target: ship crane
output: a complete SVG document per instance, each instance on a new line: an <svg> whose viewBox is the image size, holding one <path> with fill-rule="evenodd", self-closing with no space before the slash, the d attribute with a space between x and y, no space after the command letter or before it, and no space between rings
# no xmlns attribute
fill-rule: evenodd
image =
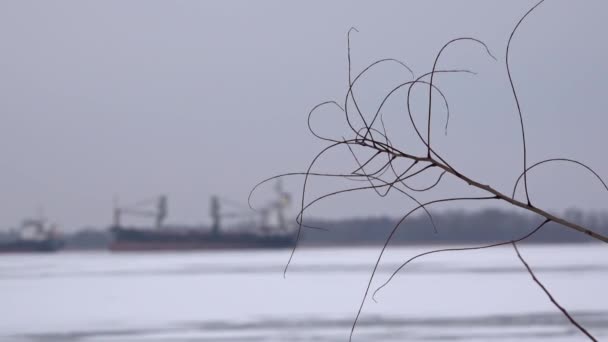
<svg viewBox="0 0 608 342"><path fill-rule="evenodd" d="M280 230L286 231L287 227L284 212L285 208L290 204L291 199L290 194L283 190L282 184L279 180L275 186L275 191L278 195L277 198L261 208L257 209L257 212L252 213L250 208L230 200L216 196L212 197L211 201L212 233L217 236L220 232L221 223L222 219L233 218L247 218L252 219L259 218L259 228L263 231L267 233L273 229L269 223L271 215L275 212L277 225ZM230 206L234 208L238 208L239 212L225 212L221 210L221 204Z"/></svg>
<svg viewBox="0 0 608 342"><path fill-rule="evenodd" d="M121 220L124 215L139 217L145 217L154 218L155 228L161 228L168 213L168 201L166 195L161 195L155 198L137 202L130 206L118 206L115 202L114 211L114 227L121 227Z"/></svg>
<svg viewBox="0 0 608 342"><path fill-rule="evenodd" d="M269 223L269 219L272 213L276 213L277 224L278 228L284 231L288 229L287 228L284 211L286 207L288 207L291 201L291 197L289 193L285 192L283 189L282 182L278 180L274 188L275 192L277 195L276 199L272 201L265 206L259 209L261 217L261 222L260 224L262 229L267 231L271 229Z"/></svg>
<svg viewBox="0 0 608 342"><path fill-rule="evenodd" d="M216 236L220 234L221 224L222 220L227 219L242 219L242 218L251 220L255 219L255 214L250 212L245 206L226 198L221 198L217 196L211 196L211 207L212 229L212 233ZM222 211L223 206L231 207L231 211Z"/></svg>

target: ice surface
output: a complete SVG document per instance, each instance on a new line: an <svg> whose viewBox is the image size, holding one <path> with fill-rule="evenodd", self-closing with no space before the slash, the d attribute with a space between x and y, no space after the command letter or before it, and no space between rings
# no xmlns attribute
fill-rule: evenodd
<svg viewBox="0 0 608 342"><path fill-rule="evenodd" d="M285 279L281 275L290 251L166 253L65 253L38 255L2 255L0 263L0 341L324 341L347 341L350 328L379 252L379 247L361 248L309 249L298 250ZM531 279L510 247L489 250L438 254L423 258L406 267L377 297L378 303L367 299L354 341L418 341L437 340L492 341L585 341L582 335L572 328ZM608 283L608 247L592 245L522 245L521 252L553 295L600 339L608 337L608 297L605 290ZM392 247L382 260L373 288L381 284L407 257L438 247Z"/></svg>

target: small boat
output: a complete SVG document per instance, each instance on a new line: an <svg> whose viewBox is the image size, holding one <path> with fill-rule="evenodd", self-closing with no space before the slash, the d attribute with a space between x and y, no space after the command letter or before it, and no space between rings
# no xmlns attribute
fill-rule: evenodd
<svg viewBox="0 0 608 342"><path fill-rule="evenodd" d="M0 253L35 252L54 252L63 248L65 242L60 238L55 226L46 227L44 219L25 219L22 223L19 229L11 231L6 238L0 241Z"/></svg>

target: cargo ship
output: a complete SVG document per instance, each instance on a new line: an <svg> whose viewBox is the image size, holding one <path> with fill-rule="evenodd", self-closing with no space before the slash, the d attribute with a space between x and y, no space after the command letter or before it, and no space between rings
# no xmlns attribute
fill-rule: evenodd
<svg viewBox="0 0 608 342"><path fill-rule="evenodd" d="M295 242L294 234L286 235L261 235L243 232L241 233L233 233L215 234L204 231L205 227L195 228L173 228L160 231L154 230L154 231L138 228L112 227L111 231L114 239L110 246L111 251L150 251L155 250L159 251L166 250L200 250L243 249L263 249L288 248L293 246Z"/></svg>
<svg viewBox="0 0 608 342"><path fill-rule="evenodd" d="M4 239L0 240L0 253L17 253L40 252L54 252L63 248L65 242L60 238L55 226L51 226L47 228L44 219L27 219L22 221L20 227L16 230L12 230Z"/></svg>
<svg viewBox="0 0 608 342"><path fill-rule="evenodd" d="M265 249L290 248L294 246L296 241L295 228L288 226L284 217L284 210L291 200L288 193L283 192L279 182L276 188L278 198L254 213L248 208L239 212L227 212L222 209L232 201L223 200L216 196L211 199L211 212L212 224L208 226L202 226L168 225L164 223L168 212L167 196L162 195L153 199L136 203L130 206L121 206L115 205L113 213L113 225L109 228L113 238L108 249L115 251L149 251L248 249ZM123 216L130 216L149 217L154 219L154 225L150 227L135 227L122 224ZM226 219L240 218L245 217L248 221L225 229L221 223Z"/></svg>

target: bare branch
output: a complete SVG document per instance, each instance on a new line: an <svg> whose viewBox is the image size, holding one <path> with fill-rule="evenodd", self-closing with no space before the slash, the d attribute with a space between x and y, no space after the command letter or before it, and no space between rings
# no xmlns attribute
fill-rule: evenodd
<svg viewBox="0 0 608 342"><path fill-rule="evenodd" d="M574 326L584 334L592 341L597 342L597 339L593 336L573 318L565 308L559 304L543 284L542 284L526 261L524 259L520 253L517 247L516 242L512 242L512 245L519 259L526 268L528 272L534 281L543 291L549 298L552 303L563 313Z"/></svg>
<svg viewBox="0 0 608 342"><path fill-rule="evenodd" d="M399 60L388 58L377 60L366 67L353 78L351 58L351 33L359 31L353 27L347 33L348 86L342 107L335 101L325 101L312 108L308 115L308 128L316 138L331 143L314 157L305 172L283 174L269 178L257 184L250 193L249 204L253 193L259 186L275 178L295 175L304 176L300 207L296 220L298 226L295 245L285 267L284 276L292 260L304 228L325 229L304 224L304 214L312 206L332 196L354 192L372 190L380 197L386 197L390 191L397 191L416 203L416 207L403 216L392 229L379 253L351 329L349 341L351 340L375 275L382 258L394 235L406 218L419 209L423 209L437 232L434 220L427 206L439 203L467 200L498 200L542 217L544 221L529 233L515 240L473 247L439 249L419 254L404 262L373 294L372 298L395 277L398 272L411 262L424 256L437 253L486 249L511 244L535 281L570 320L576 326L590 338L595 341L553 298L537 278L517 250L516 243L523 241L537 232L548 222L554 222L587 235L596 240L608 243L608 237L532 205L528 186L527 173L532 169L545 163L561 161L577 164L585 168L598 178L607 191L608 187L599 174L586 165L573 159L561 158L545 159L528 167L526 138L522 110L510 68L511 43L520 25L544 0L541 0L521 17L511 32L507 44L505 58L507 74L519 117L523 150L523 171L515 183L511 197L462 173L448 163L431 144L432 126L432 96L435 91L442 97L446 110L446 135L450 117L450 109L445 94L434 82L435 73L474 73L468 70L459 69L437 70L440 58L445 49L456 42L470 41L481 45L490 56L495 59L487 45L477 38L469 37L456 38L444 44L435 57L432 70L415 78L412 69ZM390 62L396 63L409 71L413 80L402 82L388 91L371 117L362 112L354 88L364 75L377 65ZM407 88L404 106L411 127L426 149L426 155L420 155L410 146L396 146L390 139L383 115L384 106L398 91ZM322 136L313 129L311 122L313 114L323 106L336 106L344 116L346 123L352 132L340 140ZM421 203L408 191L425 192L432 190L448 174L467 184L474 189L481 190L486 196L443 198ZM358 168L348 174L313 172L313 168L323 154L341 145L346 145ZM327 193L307 202L306 194L309 178L314 176L342 178L349 181L366 182L370 185L347 188ZM425 137L415 123L412 111L412 89L417 85L428 85L428 108ZM419 175L432 174L432 169L440 169L441 173L433 184L422 188L411 187L405 181ZM522 201L515 199L516 188L523 177L526 199ZM352 122L348 106L351 100L360 119ZM381 130L374 127L379 117L381 125ZM377 160L385 161L377 171ZM369 173L372 163L375 171ZM401 171L402 165L406 165L405 171ZM364 155L356 153L364 150ZM407 160L407 164L398 163Z"/></svg>

